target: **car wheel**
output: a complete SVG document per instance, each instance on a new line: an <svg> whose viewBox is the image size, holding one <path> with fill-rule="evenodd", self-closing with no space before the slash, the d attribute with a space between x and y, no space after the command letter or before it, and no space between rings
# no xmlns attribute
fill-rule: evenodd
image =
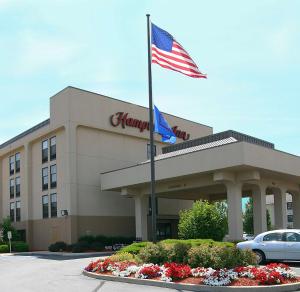
<svg viewBox="0 0 300 292"><path fill-rule="evenodd" d="M265 256L263 252L259 250L253 250L254 254L255 253L257 260L257 264L264 264L265 262Z"/></svg>

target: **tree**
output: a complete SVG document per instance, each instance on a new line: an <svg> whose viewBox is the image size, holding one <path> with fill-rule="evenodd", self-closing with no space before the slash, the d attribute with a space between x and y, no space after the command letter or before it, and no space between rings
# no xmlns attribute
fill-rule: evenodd
<svg viewBox="0 0 300 292"><path fill-rule="evenodd" d="M179 237L183 239L212 239L218 241L222 240L226 234L227 230L227 209L225 203L210 203L207 201L203 201L201 200L194 203L191 209L185 210L180 211L179 215L180 219L179 220L178 229Z"/></svg>
<svg viewBox="0 0 300 292"><path fill-rule="evenodd" d="M0 230L2 230L3 236L3 240L4 242L8 242L7 232L10 231L12 232L12 241L16 241L20 240L20 237L16 229L12 226L11 221L9 217L6 218L5 217L0 225Z"/></svg>
<svg viewBox="0 0 300 292"><path fill-rule="evenodd" d="M247 204L246 205L245 211L243 217L243 227L244 231L248 234L254 234L253 212L253 198L249 198L249 200ZM268 208L266 211L267 229L270 230L271 230L271 219L270 214Z"/></svg>

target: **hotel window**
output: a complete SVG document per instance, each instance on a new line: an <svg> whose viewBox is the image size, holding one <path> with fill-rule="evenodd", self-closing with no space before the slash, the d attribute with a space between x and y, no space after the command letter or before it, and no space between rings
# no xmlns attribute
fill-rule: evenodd
<svg viewBox="0 0 300 292"><path fill-rule="evenodd" d="M42 163L48 162L48 140L44 140L42 143Z"/></svg>
<svg viewBox="0 0 300 292"><path fill-rule="evenodd" d="M47 190L48 188L48 167L44 167L46 168L42 168L42 190Z"/></svg>
<svg viewBox="0 0 300 292"><path fill-rule="evenodd" d="M57 172L56 165L51 165L50 168L50 182L51 188L56 188L57 184Z"/></svg>
<svg viewBox="0 0 300 292"><path fill-rule="evenodd" d="M16 221L21 221L21 211L20 208L21 210L20 201L16 201Z"/></svg>
<svg viewBox="0 0 300 292"><path fill-rule="evenodd" d="M287 202L287 208L288 210L292 210L293 209L292 202Z"/></svg>
<svg viewBox="0 0 300 292"><path fill-rule="evenodd" d="M293 221L293 215L287 215L287 221L290 223L294 222Z"/></svg>
<svg viewBox="0 0 300 292"><path fill-rule="evenodd" d="M16 153L15 156L16 171L16 173L20 172L20 153Z"/></svg>
<svg viewBox="0 0 300 292"><path fill-rule="evenodd" d="M16 197L20 197L20 177L16 177L15 181L16 193Z"/></svg>
<svg viewBox="0 0 300 292"><path fill-rule="evenodd" d="M44 195L46 196L42 196L42 214L43 218L48 218L49 216L49 202L48 195Z"/></svg>
<svg viewBox="0 0 300 292"><path fill-rule="evenodd" d="M51 138L50 139L50 160L55 160L56 158L56 138L55 136Z"/></svg>
<svg viewBox="0 0 300 292"><path fill-rule="evenodd" d="M9 159L9 169L10 175L13 175L14 173L14 156L10 156Z"/></svg>
<svg viewBox="0 0 300 292"><path fill-rule="evenodd" d="M14 184L14 179L10 179L10 199L13 199L14 197L14 188L15 182Z"/></svg>
<svg viewBox="0 0 300 292"><path fill-rule="evenodd" d="M11 222L14 222L15 218L15 203L13 202L11 203L10 204L10 218Z"/></svg>
<svg viewBox="0 0 300 292"><path fill-rule="evenodd" d="M50 200L51 217L57 217L57 195L58 194L54 193L50 195Z"/></svg>

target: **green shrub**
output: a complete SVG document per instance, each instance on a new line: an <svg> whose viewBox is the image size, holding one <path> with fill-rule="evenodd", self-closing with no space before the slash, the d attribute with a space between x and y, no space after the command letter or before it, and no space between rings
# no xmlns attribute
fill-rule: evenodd
<svg viewBox="0 0 300 292"><path fill-rule="evenodd" d="M211 247L207 245L203 245L199 246L193 247L188 251L188 262L191 267L211 267L215 269L228 268L233 268L237 266L241 266L252 265L256 264L256 260L255 256L252 251L248 251L240 250L235 247L215 246Z"/></svg>
<svg viewBox="0 0 300 292"><path fill-rule="evenodd" d="M90 246L88 242L84 241L81 241L73 245L72 249L72 253L79 253L84 252L88 250L89 250Z"/></svg>
<svg viewBox="0 0 300 292"><path fill-rule="evenodd" d="M201 200L194 203L191 209L187 210L183 210L179 213L180 217L178 227L178 233L180 238L185 239L196 239L194 238L212 239L217 241L221 241L224 237L227 231L227 214L223 204L211 203Z"/></svg>
<svg viewBox="0 0 300 292"><path fill-rule="evenodd" d="M148 243L146 246L141 249L138 255L138 256L143 262L148 263L161 264L167 261L168 259L167 255L167 251L163 244L159 243L158 244Z"/></svg>
<svg viewBox="0 0 300 292"><path fill-rule="evenodd" d="M29 245L25 242L20 241L18 242L12 242L12 251L17 252L28 252L29 250Z"/></svg>
<svg viewBox="0 0 300 292"><path fill-rule="evenodd" d="M213 246L223 246L234 247L235 245L234 243L230 242L225 242L215 241L211 239L171 239L167 239L160 242L163 244L170 245L178 243L182 243L189 244L193 247L196 246L200 246L204 244L212 247Z"/></svg>
<svg viewBox="0 0 300 292"><path fill-rule="evenodd" d="M140 250L149 244L149 242L135 242L137 243L133 243L120 249L117 253L121 253L126 252L136 255L140 252Z"/></svg>
<svg viewBox="0 0 300 292"><path fill-rule="evenodd" d="M97 241L94 242L90 244L90 249L94 251L103 251L104 249L104 244L101 242L95 242Z"/></svg>
<svg viewBox="0 0 300 292"><path fill-rule="evenodd" d="M92 235L82 235L84 236L80 236L78 240L78 242L88 242L86 243L91 244L95 241L95 237Z"/></svg>
<svg viewBox="0 0 300 292"><path fill-rule="evenodd" d="M118 262L119 261L135 261L135 256L133 254L126 252L121 252L123 253L118 253L113 255L109 257L110 260Z"/></svg>
<svg viewBox="0 0 300 292"><path fill-rule="evenodd" d="M167 253L167 258L169 262L183 263L187 263L188 257L188 251L190 250L191 246L191 244L189 243L178 242L173 245L168 245L164 244L164 248L166 249Z"/></svg>
<svg viewBox="0 0 300 292"><path fill-rule="evenodd" d="M57 242L55 243L50 245L48 248L49 251L54 252L66 251L67 249L67 244L64 242Z"/></svg>
<svg viewBox="0 0 300 292"><path fill-rule="evenodd" d="M9 251L9 246L5 244L1 244L3 245L0 245L0 253L8 253Z"/></svg>

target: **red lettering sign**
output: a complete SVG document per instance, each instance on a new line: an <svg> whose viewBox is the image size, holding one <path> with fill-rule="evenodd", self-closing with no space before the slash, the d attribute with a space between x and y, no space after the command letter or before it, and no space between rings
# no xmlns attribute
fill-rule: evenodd
<svg viewBox="0 0 300 292"><path fill-rule="evenodd" d="M120 112L118 112L110 116L110 122L112 126L117 127L121 125L122 128L126 128L126 126L136 128L138 128L140 132L144 132L142 131L147 130L149 131L150 126L148 121L144 121L137 119L129 117L129 113ZM178 129L178 126L173 126L172 129L176 136L177 137L183 140L189 140L190 138L190 134L189 134L184 131Z"/></svg>

